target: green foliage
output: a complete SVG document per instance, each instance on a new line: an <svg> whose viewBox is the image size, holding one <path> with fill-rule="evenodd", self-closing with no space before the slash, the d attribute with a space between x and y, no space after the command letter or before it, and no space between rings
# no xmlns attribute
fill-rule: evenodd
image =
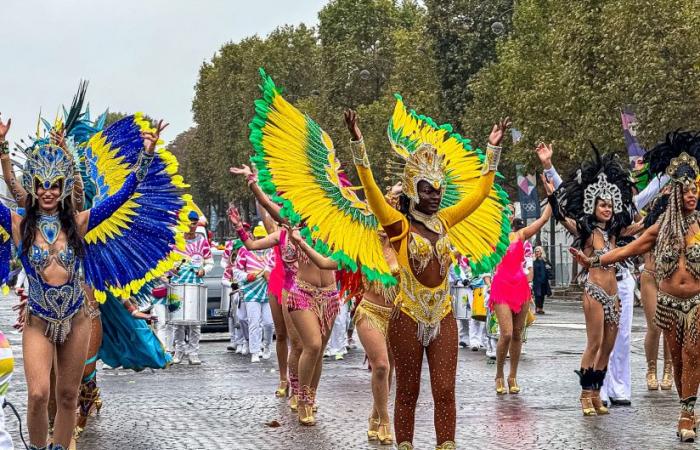
<svg viewBox="0 0 700 450"><path fill-rule="evenodd" d="M589 140L605 151L625 152L619 109L627 104L633 105L639 119L638 136L642 144L649 148L668 131L680 127L697 129L699 108L698 56L700 49L700 37L692 31L700 19L694 0L676 0L665 2L641 1L589 1L577 2L525 0L518 3L513 19L513 30L508 40L498 44L498 60L481 71L471 86L475 98L463 118L463 126L472 133L485 133L494 117L510 114L516 127L524 133L523 140L506 157L507 162L524 162L534 166L533 148L539 140L555 141L555 160L560 169L569 170L590 154Z"/></svg>
<svg viewBox="0 0 700 450"><path fill-rule="evenodd" d="M243 180L229 176L227 168L248 162L252 150L248 138L254 100L259 96L258 68L263 66L291 102L315 119L333 138L342 161L350 161L347 131L342 116L344 108L357 108L376 179L383 185L394 184L396 169L386 136L386 127L394 106L393 93L401 93L410 107L443 123L448 122L481 147L495 120L509 114L524 138L512 149L508 138L501 166L505 186L515 186L515 162L536 168L533 148L539 140L555 141L555 164L565 172L590 154L588 139L604 150L625 151L618 110L629 103L636 110L640 124L637 131L642 144L649 147L671 128L700 128L700 35L694 31L700 26L700 13L695 0L643 1L621 0L586 0L578 2L546 0L331 0L320 10L318 29L302 25L280 27L266 37L254 36L224 45L200 70L192 107L196 126L181 135L169 146L178 156L197 203L207 212L214 205L221 214L231 200L252 211L249 192Z"/></svg>

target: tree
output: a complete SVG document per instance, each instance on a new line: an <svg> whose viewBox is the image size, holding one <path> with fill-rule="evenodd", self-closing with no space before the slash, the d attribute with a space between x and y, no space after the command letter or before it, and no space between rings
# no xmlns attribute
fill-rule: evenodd
<svg viewBox="0 0 700 450"><path fill-rule="evenodd" d="M524 136L517 149L532 149L540 139L555 142L557 165L562 169L571 169L590 155L590 140L602 150L625 153L619 110L626 104L634 104L641 125L637 135L648 148L668 131L679 127L694 128L698 126L700 86L697 55L700 48L700 38L690 30L700 22L700 14L692 0L675 0L666 2L600 1L569 2L561 1L523 0L518 2L513 19L513 33L497 46L497 61L482 69L471 86L475 98L463 118L463 126L473 133L484 133L493 118L509 113ZM532 151L508 152L506 162L534 162Z"/></svg>
<svg viewBox="0 0 700 450"><path fill-rule="evenodd" d="M456 122L462 117L473 99L469 83L482 67L495 60L497 38L508 35L511 29L511 17L514 4L514 0L425 0L428 11L428 31L431 37L437 59L437 67L440 83L441 95L441 110L442 116ZM460 123L455 123L458 129Z"/></svg>

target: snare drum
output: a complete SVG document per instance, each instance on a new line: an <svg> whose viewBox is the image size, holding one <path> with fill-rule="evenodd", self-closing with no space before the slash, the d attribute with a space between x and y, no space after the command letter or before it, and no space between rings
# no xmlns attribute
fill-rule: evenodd
<svg viewBox="0 0 700 450"><path fill-rule="evenodd" d="M203 285L187 284L170 284L169 294L177 296L180 299L181 305L179 309L169 313L168 323L176 325L197 325L207 323L207 287Z"/></svg>
<svg viewBox="0 0 700 450"><path fill-rule="evenodd" d="M455 319L468 319L468 289L464 287L453 287L452 290L453 296L452 294L453 300L452 305L454 313Z"/></svg>

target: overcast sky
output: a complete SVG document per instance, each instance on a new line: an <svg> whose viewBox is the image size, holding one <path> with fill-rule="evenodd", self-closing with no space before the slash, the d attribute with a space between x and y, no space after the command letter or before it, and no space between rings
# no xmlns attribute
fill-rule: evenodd
<svg viewBox="0 0 700 450"><path fill-rule="evenodd" d="M69 104L81 78L89 80L88 98L93 116L105 110L128 112L143 111L156 118L163 118L172 123L163 136L168 141L192 125L191 102L199 68L202 62L210 59L224 43L255 34L264 36L280 25L304 23L312 25L317 24L317 13L327 0L0 0L0 110L3 120L12 117L11 142L23 137L34 130L39 107L46 118L53 119L59 104Z"/></svg>

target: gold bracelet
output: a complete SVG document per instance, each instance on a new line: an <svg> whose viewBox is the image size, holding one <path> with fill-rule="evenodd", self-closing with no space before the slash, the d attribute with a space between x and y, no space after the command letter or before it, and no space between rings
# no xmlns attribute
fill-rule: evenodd
<svg viewBox="0 0 700 450"><path fill-rule="evenodd" d="M496 171L499 163L502 150L502 147L493 145L489 143L487 146L485 154L485 159L482 168L482 175L487 173L491 171Z"/></svg>
<svg viewBox="0 0 700 450"><path fill-rule="evenodd" d="M350 145L354 164L357 166L368 168L370 167L370 165L366 150L363 138L358 141L351 140Z"/></svg>

